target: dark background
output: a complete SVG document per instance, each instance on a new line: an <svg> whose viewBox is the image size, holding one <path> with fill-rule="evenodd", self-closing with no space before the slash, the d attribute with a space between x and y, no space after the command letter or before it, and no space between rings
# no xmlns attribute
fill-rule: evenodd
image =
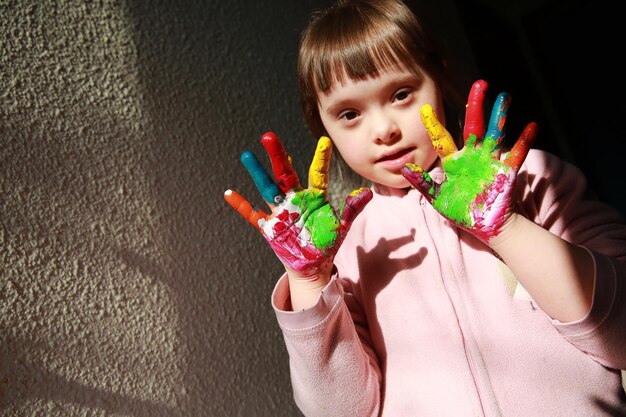
<svg viewBox="0 0 626 417"><path fill-rule="evenodd" d="M626 150L626 139L623 127L626 107L623 100L624 92L621 65L624 40L624 24L615 6L605 1L537 1L457 0L456 4L468 38L480 76L489 83L489 95L493 98L499 91L508 91L513 99L507 123L508 144L513 142L529 121L536 121L541 128L534 146L554 153L575 164L585 173L592 187L601 199L611 204L626 215L626 200L623 189L623 156Z"/></svg>

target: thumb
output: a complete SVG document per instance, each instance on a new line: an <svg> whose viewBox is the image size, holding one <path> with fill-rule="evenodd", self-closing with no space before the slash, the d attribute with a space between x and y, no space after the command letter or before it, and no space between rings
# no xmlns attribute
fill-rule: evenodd
<svg viewBox="0 0 626 417"><path fill-rule="evenodd" d="M373 195L371 189L364 187L359 189L355 190L346 197L345 204L342 209L340 223L347 230L350 228L352 223L357 216L371 200Z"/></svg>
<svg viewBox="0 0 626 417"><path fill-rule="evenodd" d="M401 168L400 172L414 188L418 190L427 200L429 202L431 202L438 192L439 186L430 176L428 172L424 171L419 165L408 163Z"/></svg>

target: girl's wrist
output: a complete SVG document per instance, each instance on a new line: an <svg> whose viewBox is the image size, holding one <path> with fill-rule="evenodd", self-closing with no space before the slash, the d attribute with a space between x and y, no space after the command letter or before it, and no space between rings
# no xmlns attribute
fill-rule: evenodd
<svg viewBox="0 0 626 417"><path fill-rule="evenodd" d="M321 271L313 275L306 276L302 276L295 271L286 268L288 279L291 298L291 302L293 311L297 311L309 308L316 304L322 291L329 284L333 271L333 266L331 263L329 268L325 268Z"/></svg>
<svg viewBox="0 0 626 417"><path fill-rule="evenodd" d="M308 289L323 288L330 280L332 273L332 267L327 271L321 271L313 275L306 276L302 276L296 272L286 268L287 273L290 285L299 288L304 289Z"/></svg>
<svg viewBox="0 0 626 417"><path fill-rule="evenodd" d="M285 265L285 269L290 280L311 283L326 279L328 281L334 267L332 261L328 261L318 267L313 271L309 271L305 274L301 272L295 270Z"/></svg>
<svg viewBox="0 0 626 417"><path fill-rule="evenodd" d="M304 292L320 292L330 281L331 274L325 275L321 275L305 279L295 278L288 274L288 279L291 291L293 294L293 291Z"/></svg>
<svg viewBox="0 0 626 417"><path fill-rule="evenodd" d="M494 250L502 244L510 239L515 233L516 224L519 222L520 217L524 217L515 212L513 212L505 222L500 229L498 234L490 239L485 243L489 246Z"/></svg>

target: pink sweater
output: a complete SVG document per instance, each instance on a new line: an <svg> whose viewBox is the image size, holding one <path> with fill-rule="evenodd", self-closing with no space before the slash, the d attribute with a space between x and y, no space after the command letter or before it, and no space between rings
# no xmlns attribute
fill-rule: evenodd
<svg viewBox="0 0 626 417"><path fill-rule="evenodd" d="M532 149L518 177L519 210L530 219L562 238L589 249L594 257L596 278L591 312L579 322L561 323L548 317L532 299L509 270L483 243L449 223L426 202L419 192L376 188L373 198L354 223L336 258L336 274L323 292L316 306L301 312L284 312L290 297L286 275L277 283L272 299L289 355L295 401L306 416L358 417L373 416L433 416L582 417L626 415L626 399L619 369L626 369L626 225L617 211L586 196L586 182L578 169L545 152Z"/></svg>

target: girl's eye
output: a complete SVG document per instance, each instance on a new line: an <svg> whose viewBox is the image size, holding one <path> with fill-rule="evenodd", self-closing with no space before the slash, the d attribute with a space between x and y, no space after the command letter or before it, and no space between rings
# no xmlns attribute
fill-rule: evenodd
<svg viewBox="0 0 626 417"><path fill-rule="evenodd" d="M405 101L409 99L411 95L412 91L408 88L404 88L404 89L399 90L395 95L393 99L395 101Z"/></svg>
<svg viewBox="0 0 626 417"><path fill-rule="evenodd" d="M339 117L339 118L344 120L347 121L351 121L357 118L358 117L358 113L355 111L346 111L342 113L341 113Z"/></svg>

